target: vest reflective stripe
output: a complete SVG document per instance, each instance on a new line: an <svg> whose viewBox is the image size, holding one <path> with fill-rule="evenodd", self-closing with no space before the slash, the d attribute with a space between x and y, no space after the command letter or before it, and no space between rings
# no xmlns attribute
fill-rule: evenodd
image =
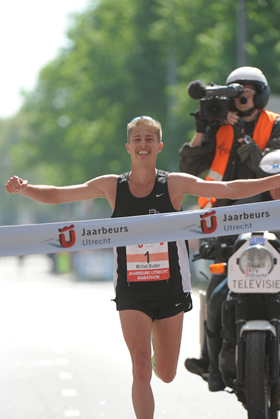
<svg viewBox="0 0 280 419"><path fill-rule="evenodd" d="M214 171L210 168L208 172L208 175L206 175L210 178L209 179L217 181L221 181L223 178L223 176L217 172Z"/></svg>
<svg viewBox="0 0 280 419"><path fill-rule="evenodd" d="M228 162L231 151L234 138L234 131L232 126L228 124L229 125L224 125L219 128L216 134L216 152L210 168L205 179L207 181L222 181ZM275 120L279 115L270 111L262 111L256 125L253 136L253 139L259 147L260 149L264 150L270 137ZM217 199L213 198L198 197L199 207L204 208L209 201L212 205Z"/></svg>
<svg viewBox="0 0 280 419"><path fill-rule="evenodd" d="M216 134L216 150L215 155L210 168L206 176L205 180L208 181L222 181L228 162L233 142L234 136L234 131L232 125L226 124L228 125L222 125L218 130ZM209 203L213 204L217 200L215 198L198 197L198 203L201 208L203 208Z"/></svg>

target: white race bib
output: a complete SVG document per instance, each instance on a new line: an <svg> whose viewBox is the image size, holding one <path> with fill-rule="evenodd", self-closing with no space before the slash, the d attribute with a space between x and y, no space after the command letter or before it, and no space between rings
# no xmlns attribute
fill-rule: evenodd
<svg viewBox="0 0 280 419"><path fill-rule="evenodd" d="M127 282L133 282L165 280L170 279L170 277L168 246L166 242L152 244L134 245L126 246L127 270Z"/></svg>

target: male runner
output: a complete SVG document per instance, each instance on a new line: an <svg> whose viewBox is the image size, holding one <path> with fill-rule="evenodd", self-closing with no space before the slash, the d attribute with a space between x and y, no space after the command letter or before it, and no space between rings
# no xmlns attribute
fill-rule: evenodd
<svg viewBox="0 0 280 419"><path fill-rule="evenodd" d="M165 382L170 382L175 378L182 334L183 313L191 309L189 270L185 241L168 243L151 244L148 250L152 260L164 267L161 279L153 280L147 275L140 275L138 281L131 275L130 267L139 257L139 246L128 246L115 249L116 265L115 279L116 301L124 337L131 356L133 372L132 398L136 419L152 419L154 415L154 399L150 383L152 371L151 362L151 332L153 337L153 349L157 376ZM142 215L149 213L180 211L183 198L186 194L197 196L236 199L254 195L278 187L280 183L280 175L260 179L225 182L206 182L199 178L185 173L167 173L156 169L156 160L163 147L160 123L149 117L141 116L128 123L128 139L126 148L131 157L131 172L120 176L112 175L100 176L82 184L63 187L40 185L30 185L27 181L15 176L6 183L6 190L10 193L19 193L42 203L55 204L92 199L100 197L106 198L111 205L114 217Z"/></svg>

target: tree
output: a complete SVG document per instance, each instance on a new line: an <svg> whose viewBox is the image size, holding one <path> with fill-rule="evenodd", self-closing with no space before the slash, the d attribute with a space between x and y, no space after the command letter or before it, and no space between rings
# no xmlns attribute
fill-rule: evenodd
<svg viewBox="0 0 280 419"><path fill-rule="evenodd" d="M165 111L164 104L165 70L161 68L160 54L158 52L159 42L149 39L149 27L155 19L155 14L151 12L154 1L144 0L116 2L112 0L104 0L94 10L76 16L73 24L69 31L70 47L64 51L52 62L41 71L37 85L34 91L26 95L24 108L27 113L32 132L32 136L24 141L24 146L27 150L27 159L33 164L46 159L53 170L49 172L50 180L64 183L80 182L101 174L111 172L119 172L130 169L124 145L126 123L136 115L147 113L160 120ZM143 31L143 20L148 29Z"/></svg>
<svg viewBox="0 0 280 419"><path fill-rule="evenodd" d="M194 121L190 115L200 104L188 96L186 88L192 80L199 79L207 83L224 84L228 75L236 66L236 0L200 0L125 0L118 2L111 0L100 0L94 7L74 16L68 32L69 44L54 60L41 70L36 88L25 95L24 111L29 129L16 153L27 166L36 166L45 169L45 181L57 184L78 183L104 173L119 173L129 170L130 164L124 147L126 123L136 116L147 114L162 122L165 146L164 152L159 155L158 166L168 170L178 170L178 150L184 141L191 139L194 133ZM280 93L279 67L280 41L279 25L280 9L278 0L246 0L248 41L246 46L249 65L262 68L274 93Z"/></svg>

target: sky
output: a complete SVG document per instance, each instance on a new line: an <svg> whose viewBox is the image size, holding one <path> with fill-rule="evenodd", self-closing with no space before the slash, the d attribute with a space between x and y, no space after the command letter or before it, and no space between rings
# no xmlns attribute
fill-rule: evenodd
<svg viewBox="0 0 280 419"><path fill-rule="evenodd" d="M40 70L50 61L56 57L62 47L67 45L67 40L66 31L70 22L70 14L76 12L82 12L90 4L90 0L3 0L0 4L0 118L8 118L14 116L20 108L22 103L21 90L33 91Z"/></svg>

